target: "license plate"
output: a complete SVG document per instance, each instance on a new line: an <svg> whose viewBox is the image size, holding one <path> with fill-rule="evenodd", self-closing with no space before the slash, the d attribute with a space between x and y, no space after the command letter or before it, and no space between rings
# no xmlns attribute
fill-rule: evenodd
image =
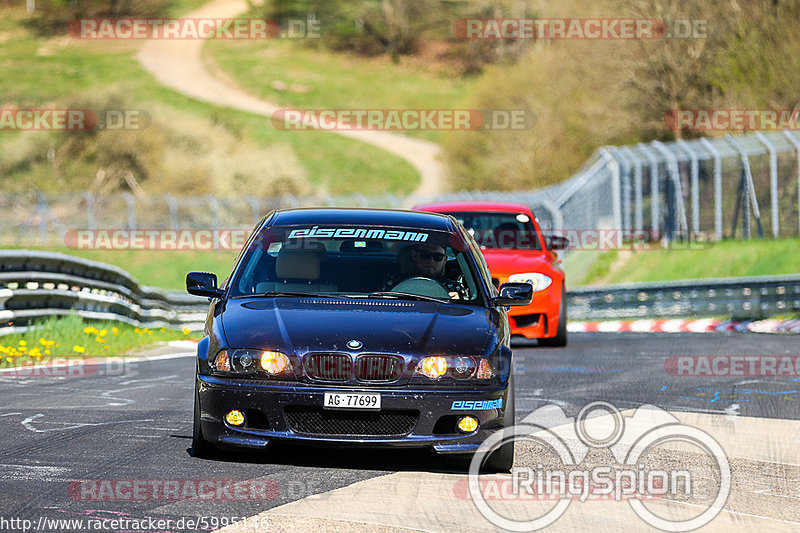
<svg viewBox="0 0 800 533"><path fill-rule="evenodd" d="M381 407L381 398L380 394L374 393L334 393L326 392L324 395L324 408L333 409L360 409L379 410Z"/></svg>

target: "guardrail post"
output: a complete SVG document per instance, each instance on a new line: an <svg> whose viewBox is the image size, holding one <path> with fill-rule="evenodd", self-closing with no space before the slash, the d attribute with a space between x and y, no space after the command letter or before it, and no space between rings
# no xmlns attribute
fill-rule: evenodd
<svg viewBox="0 0 800 533"><path fill-rule="evenodd" d="M672 181L677 199L677 215L680 227L685 233L687 240L689 236L688 222L685 209L685 204L683 194L683 188L681 183L679 166L677 157L662 143L658 141L653 141L652 145L660 151L668 162L668 174Z"/></svg>
<svg viewBox="0 0 800 533"><path fill-rule="evenodd" d="M784 134L787 138L792 144L795 148L797 159L797 167L798 195L798 234L800 234L800 141L795 137L791 131L785 129Z"/></svg>
<svg viewBox="0 0 800 533"><path fill-rule="evenodd" d="M769 152L770 164L770 186L771 212L772 231L774 239L779 237L779 219L778 186L777 152L773 143L761 132L757 131L755 135L767 148Z"/></svg>
<svg viewBox="0 0 800 533"><path fill-rule="evenodd" d="M692 222L692 231L695 236L700 232L699 197L699 167L697 155L685 140L679 139L677 142L678 146L682 147L689 156L690 160L691 198Z"/></svg>
<svg viewBox="0 0 800 533"><path fill-rule="evenodd" d="M757 199L754 188L748 155L740 143L734 137L729 134L726 139L736 150L740 155L742 166L744 190L743 193L743 204L745 207L744 213L745 217L745 238L750 239L750 205L756 218L759 235L763 239L763 228L761 222L761 217ZM748 199L751 201L748 205Z"/></svg>
<svg viewBox="0 0 800 533"><path fill-rule="evenodd" d="M644 153L648 160L650 165L651 199L651 234L658 236L660 231L660 215L659 192L659 186L658 169L659 161L650 151L649 147L642 143L637 144L641 152Z"/></svg>
<svg viewBox="0 0 800 533"><path fill-rule="evenodd" d="M711 154L714 159L714 189L715 231L717 241L722 240L723 236L722 203L722 178L721 157L720 153L706 137L699 140L706 150Z"/></svg>
<svg viewBox="0 0 800 533"><path fill-rule="evenodd" d="M622 228L628 232L631 228L631 163L626 154L622 150L614 148L613 152L618 159L622 164L622 171L621 175L622 185Z"/></svg>
<svg viewBox="0 0 800 533"><path fill-rule="evenodd" d="M642 167L641 160L630 147L625 147L626 152L629 154L629 160L634 162L634 201L635 205L634 210L634 225L636 230L643 230L643 208L642 185Z"/></svg>
<svg viewBox="0 0 800 533"><path fill-rule="evenodd" d="M611 175L612 214L614 227L616 231L616 244L618 248L622 248L622 232L618 230L622 229L621 211L621 204L620 199L621 195L620 176L620 167L619 162L615 159L610 151L606 148L602 148L600 152L602 156L606 161Z"/></svg>

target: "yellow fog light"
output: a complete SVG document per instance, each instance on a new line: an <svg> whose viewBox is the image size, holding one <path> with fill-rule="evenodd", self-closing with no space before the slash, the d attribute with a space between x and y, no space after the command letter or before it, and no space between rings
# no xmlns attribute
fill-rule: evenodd
<svg viewBox="0 0 800 533"><path fill-rule="evenodd" d="M474 431L478 428L478 421L476 417L472 416L465 416L460 418L457 425L459 430L464 433L470 433Z"/></svg>
<svg viewBox="0 0 800 533"><path fill-rule="evenodd" d="M423 358L420 362L419 372L431 379L438 379L447 371L447 361L444 357L438 356L430 357Z"/></svg>
<svg viewBox="0 0 800 533"><path fill-rule="evenodd" d="M283 353L270 351L264 351L260 359L260 364L263 369L270 374L275 375L281 374L286 371L289 365L288 358Z"/></svg>
<svg viewBox="0 0 800 533"><path fill-rule="evenodd" d="M243 413L237 410L232 410L226 414L225 419L230 425L235 426L239 426L244 424L245 420Z"/></svg>

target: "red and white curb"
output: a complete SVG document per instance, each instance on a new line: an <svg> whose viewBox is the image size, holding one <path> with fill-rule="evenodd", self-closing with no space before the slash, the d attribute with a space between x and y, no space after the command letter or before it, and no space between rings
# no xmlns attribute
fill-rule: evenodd
<svg viewBox="0 0 800 533"><path fill-rule="evenodd" d="M769 319L753 321L736 321L705 318L703 319L651 319L629 320L595 321L569 321L567 327L568 332L604 332L608 333L629 332L645 332L676 333L680 332L705 333L730 331L736 332L779 333L800 333L800 319L790 319L786 320L774 319Z"/></svg>

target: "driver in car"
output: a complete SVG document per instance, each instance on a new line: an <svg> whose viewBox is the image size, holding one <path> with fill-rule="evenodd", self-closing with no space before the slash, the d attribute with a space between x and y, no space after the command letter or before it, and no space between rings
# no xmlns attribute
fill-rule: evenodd
<svg viewBox="0 0 800 533"><path fill-rule="evenodd" d="M464 299L468 297L467 291L459 279L453 279L446 274L447 254L444 248L433 244L421 243L410 247L409 261L404 267L402 258L399 278L392 277L385 286L385 290L390 290L404 280L419 277L434 280L444 287L452 299Z"/></svg>
<svg viewBox="0 0 800 533"><path fill-rule="evenodd" d="M439 281L443 278L445 263L447 256L444 249L438 246L426 244L419 244L411 250L411 257L414 271L412 275L430 278Z"/></svg>

